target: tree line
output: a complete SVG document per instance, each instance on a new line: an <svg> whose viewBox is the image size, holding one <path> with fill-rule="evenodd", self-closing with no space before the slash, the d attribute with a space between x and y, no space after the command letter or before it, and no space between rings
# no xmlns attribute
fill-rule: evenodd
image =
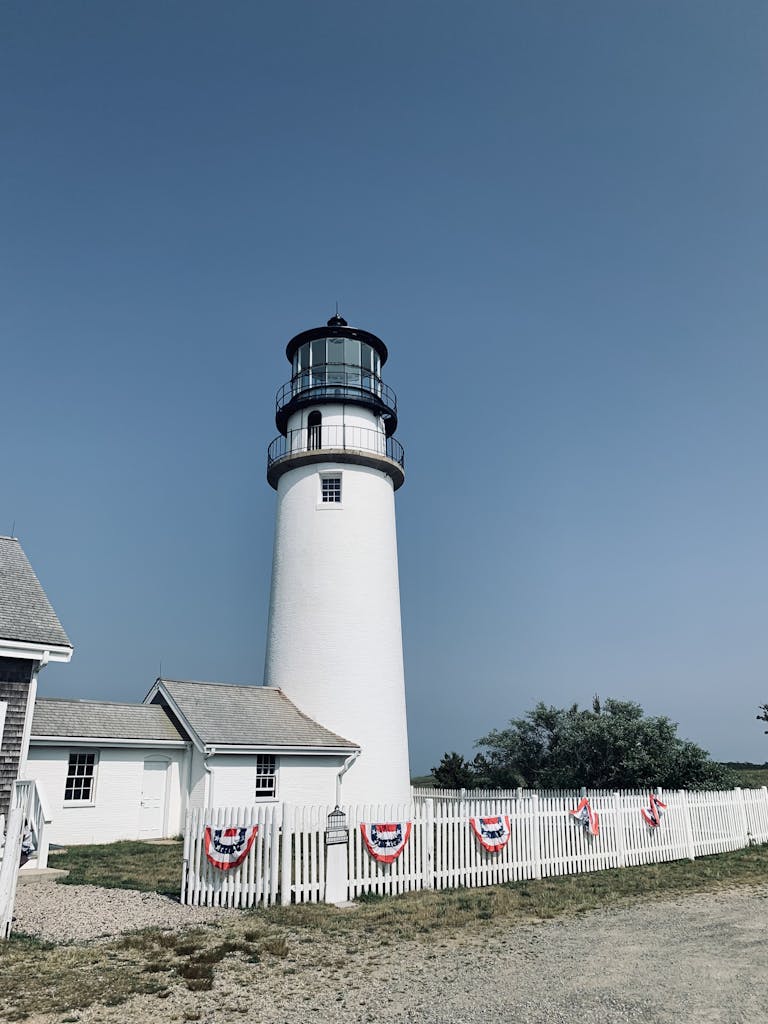
<svg viewBox="0 0 768 1024"><path fill-rule="evenodd" d="M713 760L699 745L677 736L677 725L665 716L648 716L636 702L595 697L591 708L558 708L539 703L521 718L512 719L507 728L492 731L477 741L480 751L471 762L456 752L446 753L432 772L436 785L449 788L512 788L569 789L583 787L599 789L648 788L730 789L737 783L731 770ZM763 707L764 720L768 721L768 706Z"/></svg>

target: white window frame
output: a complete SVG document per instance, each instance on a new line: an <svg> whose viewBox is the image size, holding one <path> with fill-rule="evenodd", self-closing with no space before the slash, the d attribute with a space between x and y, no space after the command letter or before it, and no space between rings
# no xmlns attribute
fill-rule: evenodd
<svg viewBox="0 0 768 1024"><path fill-rule="evenodd" d="M64 787L63 804L64 808L94 806L95 802L99 760L99 752L92 749L75 748L68 750L68 754ZM90 776L91 782L90 793L87 799L67 798L68 783L71 778L86 777L84 772L82 776L77 774L70 776L70 770L72 757L89 756L93 756L93 769Z"/></svg>
<svg viewBox="0 0 768 1024"><path fill-rule="evenodd" d="M343 473L337 470L333 471L319 472L318 477L319 481L318 486L317 509L327 510L331 509L336 510L343 509L344 505L344 490ZM339 481L339 501L328 501L323 499L323 482L326 480L337 480Z"/></svg>
<svg viewBox="0 0 768 1024"><path fill-rule="evenodd" d="M278 760L276 755L264 753L256 755L255 775L254 786L254 798L257 802L262 801L273 801L277 799L278 785ZM272 779L272 790L268 793L259 787L259 780ZM261 760L271 760L271 771L259 771Z"/></svg>

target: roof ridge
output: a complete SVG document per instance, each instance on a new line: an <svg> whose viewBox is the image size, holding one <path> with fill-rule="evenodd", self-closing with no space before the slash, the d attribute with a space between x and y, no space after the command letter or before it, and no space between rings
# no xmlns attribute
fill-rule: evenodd
<svg viewBox="0 0 768 1024"><path fill-rule="evenodd" d="M158 677L155 682L189 684L189 685L218 687L225 686L241 689L274 689L276 688L266 686L262 683L234 683L223 681L198 680L186 679L177 679L166 677Z"/></svg>
<svg viewBox="0 0 768 1024"><path fill-rule="evenodd" d="M146 704L142 702L135 703L124 701L113 701L85 698L45 697L36 697L35 703L48 702L90 704L96 704L117 707L146 708L144 707L158 707L158 705Z"/></svg>

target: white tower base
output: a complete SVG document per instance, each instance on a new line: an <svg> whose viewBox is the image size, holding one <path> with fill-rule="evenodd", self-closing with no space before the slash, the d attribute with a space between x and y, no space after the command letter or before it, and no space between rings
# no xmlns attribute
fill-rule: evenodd
<svg viewBox="0 0 768 1024"><path fill-rule="evenodd" d="M302 711L334 732L360 745L362 754L343 779L342 803L402 803L410 800L410 792L393 483L388 473L364 465L322 463L289 470L279 481L265 684L280 687ZM327 475L341 476L342 502L322 504L321 498L322 478Z"/></svg>

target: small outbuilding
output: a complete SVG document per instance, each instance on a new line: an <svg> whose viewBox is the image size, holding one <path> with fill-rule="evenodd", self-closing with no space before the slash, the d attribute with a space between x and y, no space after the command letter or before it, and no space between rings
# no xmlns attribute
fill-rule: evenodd
<svg viewBox="0 0 768 1024"><path fill-rule="evenodd" d="M168 837L182 833L188 807L242 806L261 802L335 805L339 772L360 753L357 744L328 730L301 712L278 688L158 679L141 705L79 700L39 699L35 705L27 773L44 793L50 812L49 840L57 845Z"/></svg>

